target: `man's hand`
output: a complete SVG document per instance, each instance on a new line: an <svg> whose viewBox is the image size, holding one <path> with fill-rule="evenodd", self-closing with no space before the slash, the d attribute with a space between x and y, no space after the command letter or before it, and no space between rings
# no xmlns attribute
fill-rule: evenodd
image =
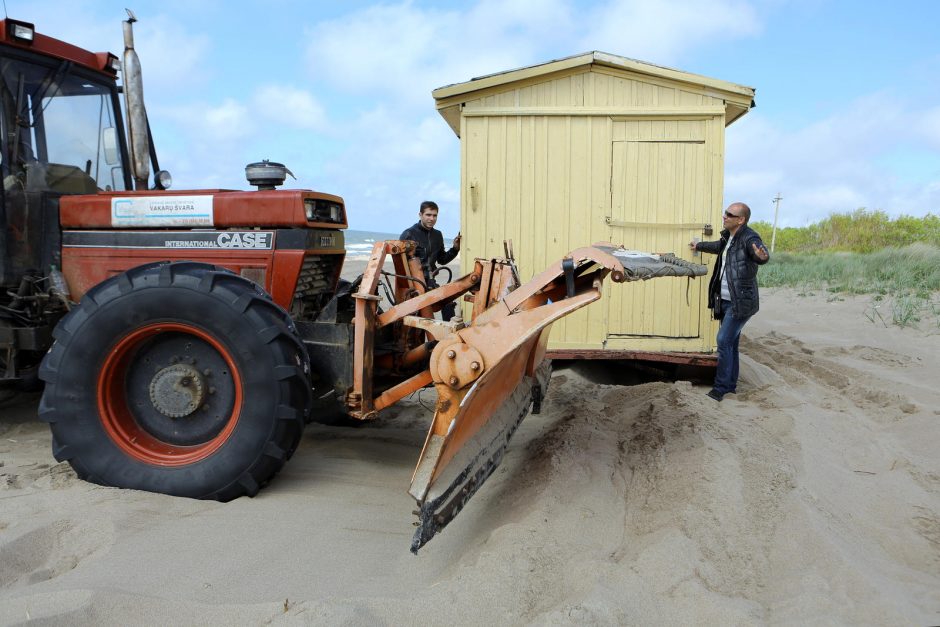
<svg viewBox="0 0 940 627"><path fill-rule="evenodd" d="M695 251L697 242L693 240L689 242L689 246L690 250Z"/></svg>
<svg viewBox="0 0 940 627"><path fill-rule="evenodd" d="M753 243L752 248L755 256L761 261L767 261L769 258L769 254L767 250L762 246L758 246L758 243Z"/></svg>
<svg viewBox="0 0 940 627"><path fill-rule="evenodd" d="M454 239L452 248L457 251L460 251L461 235L459 232L458 234Z"/></svg>

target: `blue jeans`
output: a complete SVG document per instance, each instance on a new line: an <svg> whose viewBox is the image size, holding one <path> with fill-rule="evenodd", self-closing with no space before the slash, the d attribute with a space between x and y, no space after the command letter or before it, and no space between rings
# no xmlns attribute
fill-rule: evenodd
<svg viewBox="0 0 940 627"><path fill-rule="evenodd" d="M718 360L713 389L722 394L732 393L736 391L736 386L739 374L739 341L742 330L749 318L737 318L733 316L731 302L726 300L722 300L723 316L717 336L717 356Z"/></svg>

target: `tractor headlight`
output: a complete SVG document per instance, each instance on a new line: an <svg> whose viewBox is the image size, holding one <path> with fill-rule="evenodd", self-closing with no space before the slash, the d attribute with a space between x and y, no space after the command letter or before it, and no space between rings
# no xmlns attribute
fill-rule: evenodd
<svg viewBox="0 0 940 627"><path fill-rule="evenodd" d="M343 209L341 204L325 199L319 199L309 198L304 200L305 216L308 221L315 222L342 223L344 218Z"/></svg>
<svg viewBox="0 0 940 627"><path fill-rule="evenodd" d="M154 174L155 184L157 189L165 190L169 189L172 185L172 176L168 171L164 170L159 170Z"/></svg>
<svg viewBox="0 0 940 627"><path fill-rule="evenodd" d="M113 54L107 53L105 65L105 69L106 69L114 73L116 73L121 70L121 62L119 58Z"/></svg>
<svg viewBox="0 0 940 627"><path fill-rule="evenodd" d="M12 38L21 42L31 44L34 39L34 26L30 23L7 20L8 26L8 35Z"/></svg>

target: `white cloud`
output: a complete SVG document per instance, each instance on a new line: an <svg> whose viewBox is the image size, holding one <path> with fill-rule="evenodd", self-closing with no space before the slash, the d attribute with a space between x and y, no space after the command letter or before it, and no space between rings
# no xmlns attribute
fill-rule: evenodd
<svg viewBox="0 0 940 627"><path fill-rule="evenodd" d="M276 85L269 84L259 88L252 97L252 108L260 116L268 122L276 123L292 128L322 131L329 128L326 111L317 98L310 92L292 86Z"/></svg>
<svg viewBox="0 0 940 627"><path fill-rule="evenodd" d="M105 21L90 2L63 0L57 1L17 3L10 13L11 18L34 23L37 32L95 52L110 51L120 56L123 50L121 20L127 18L123 11L112 21Z"/></svg>
<svg viewBox="0 0 940 627"><path fill-rule="evenodd" d="M426 9L409 1L372 6L310 27L307 60L312 76L346 91L410 102L427 101L429 91L444 84L468 80L475 77L596 49L664 63L675 60L680 54L717 38L727 40L758 34L761 24L752 6L741 0L672 0L660 3L637 0L614 0L586 8L567 0L482 0L461 10Z"/></svg>
<svg viewBox="0 0 940 627"><path fill-rule="evenodd" d="M924 138L936 149L940 149L940 107L934 107L924 112L918 125L916 122L912 126L921 128L924 134Z"/></svg>
<svg viewBox="0 0 940 627"><path fill-rule="evenodd" d="M254 119L247 106L233 99L225 99L220 105L205 108L201 115L196 115L194 121L202 127L209 139L219 142L230 142L252 136L254 129Z"/></svg>
<svg viewBox="0 0 940 627"><path fill-rule="evenodd" d="M411 223L421 200L430 199L439 202L442 212L439 227L446 232L456 229L459 222L459 143L449 128L436 114L403 116L397 109L379 106L343 123L338 129L342 146L338 153L324 165L324 179L335 186L333 191L344 196L355 228L398 232ZM374 225L393 225L381 228Z"/></svg>
<svg viewBox="0 0 940 627"><path fill-rule="evenodd" d="M329 173L350 197L365 204L379 202L410 219L415 201L429 196L442 203L441 227L455 225L459 201L459 143L445 122L433 111L430 92L439 86L596 49L665 63L685 51L715 38L733 39L753 34L761 27L753 9L741 0L648 2L615 0L599 4L588 10L569 0L484 0L455 9L430 8L408 1L370 6L309 27L306 61L316 89L328 93L353 94L358 100L341 125L346 149L327 166Z"/></svg>
<svg viewBox="0 0 940 627"><path fill-rule="evenodd" d="M134 24L135 48L142 61L145 93L161 91L169 89L176 91L183 85L199 84L206 75L204 60L210 48L209 36L181 20L163 14L140 16L140 21ZM17 3L26 5L18 8L13 17L34 23L38 32L94 52L110 52L122 59L124 48L122 21L128 19L124 10L108 11L93 2L51 0L39 3Z"/></svg>
<svg viewBox="0 0 940 627"><path fill-rule="evenodd" d="M483 0L462 12L420 8L409 2L373 6L332 20L319 23L310 29L307 59L312 75L340 89L374 98L391 99L426 108L430 100L430 91L445 84L463 81L479 75L504 70L539 61L538 50L547 42L554 48L560 39L569 36L568 3L558 1L538 2Z"/></svg>
<svg viewBox="0 0 940 627"><path fill-rule="evenodd" d="M367 163L389 174L413 173L416 168L427 168L449 156L458 145L452 132L442 119L435 117L402 117L382 105L362 114L345 127L345 136L351 144L348 152L360 164Z"/></svg>
<svg viewBox="0 0 940 627"><path fill-rule="evenodd" d="M919 132L918 120L933 120L937 109L921 109L897 97L875 92L857 100L838 113L792 131L781 130L755 111L727 130L726 200L742 199L750 203L756 220L773 220L772 198L779 192L785 198L781 205L780 224L798 226L819 221L834 212L850 212L861 207L884 210L890 215L938 210L940 171L934 182L902 178L887 165L895 161L893 154L901 148L926 148L938 138Z"/></svg>
<svg viewBox="0 0 940 627"><path fill-rule="evenodd" d="M316 24L310 31L307 60L313 74L339 88L355 93L369 93L408 90L410 84L421 83L436 53L436 43L447 39L440 36L445 32L453 30L457 22L457 14L436 11L426 12L405 3L397 5L381 5L370 7L356 13Z"/></svg>
<svg viewBox="0 0 940 627"><path fill-rule="evenodd" d="M200 19L219 18L210 26L188 18L185 3L172 2L157 15L142 15L137 27L137 45L143 61L146 95L163 166L173 170L178 187L245 187L244 164L264 158L285 162L298 176L296 184L346 196L354 227L398 231L412 222L419 201L429 197L442 203L441 225L447 233L456 229L459 200L459 142L434 109L430 91L440 86L596 49L678 68L696 51L760 39L766 13L799 8L800 0L603 0L585 3L572 0L478 0L462 4L394 1L335 10L331 19L290 26L304 31L309 42L302 56L281 50L277 64L258 79L227 65L231 32L214 26L235 18L219 15L228 5L199 5ZM727 129L725 196L750 202L757 219L772 219L772 199L779 191L784 197L780 216L784 223L801 224L862 206L896 212L939 211L940 174L931 172L940 144L940 107L922 105L937 101L896 91L874 93L843 106L839 112L793 129L772 121L759 108ZM15 17L35 21L40 30L93 50L121 51L121 11L84 0L40 0L24 5ZM812 93L807 95L797 106L813 107Z"/></svg>
<svg viewBox="0 0 940 627"><path fill-rule="evenodd" d="M134 35L135 47L142 61L145 90L171 90L178 94L182 86L202 84L209 72L204 61L210 49L210 40L208 36L182 21L162 15L156 15L136 23ZM123 39L121 39L116 52L120 57L123 53ZM115 29L120 33L120 24L115 24Z"/></svg>
<svg viewBox="0 0 940 627"><path fill-rule="evenodd" d="M761 24L751 3L738 0L671 0L656 2L637 0L613 0L596 7L585 16L584 22L580 24L582 35L579 40L582 47L638 58L659 64L673 63L684 53L705 43L717 40L725 41L759 33Z"/></svg>
<svg viewBox="0 0 940 627"><path fill-rule="evenodd" d="M784 173L779 170L736 169L725 174L725 183L726 189L740 190L743 189L775 189L783 183L784 177Z"/></svg>
<svg viewBox="0 0 940 627"><path fill-rule="evenodd" d="M154 121L154 133L162 165L174 174L174 188L218 188L235 189L246 188L247 183L244 177L244 165L270 157L273 146L265 139L272 139L266 132L263 115L258 112L255 99L251 98L245 103L229 98L219 103L189 102L148 112Z"/></svg>

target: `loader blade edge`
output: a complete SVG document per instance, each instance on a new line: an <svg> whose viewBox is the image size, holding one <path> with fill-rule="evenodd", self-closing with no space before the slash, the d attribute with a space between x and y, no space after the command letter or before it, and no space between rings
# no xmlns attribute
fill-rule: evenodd
<svg viewBox="0 0 940 627"><path fill-rule="evenodd" d="M411 552L415 553L457 516L464 506L499 465L514 433L527 414L533 399L533 390L537 387L544 398L551 374L551 361L545 360L538 366L534 377L524 376L509 397L473 439L477 446L466 446L457 454L444 472L435 482L424 499L419 501L417 528L411 544Z"/></svg>

